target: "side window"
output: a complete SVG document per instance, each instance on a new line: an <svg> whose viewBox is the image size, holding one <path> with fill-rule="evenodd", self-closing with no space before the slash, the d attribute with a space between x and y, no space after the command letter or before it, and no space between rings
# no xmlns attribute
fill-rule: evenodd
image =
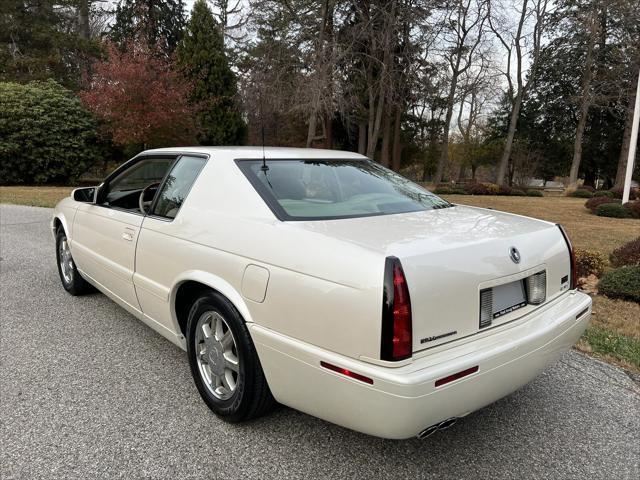
<svg viewBox="0 0 640 480"><path fill-rule="evenodd" d="M109 185L109 193L113 193L137 190L141 190L150 184L160 182L164 177L174 160L174 158L153 158L140 161L111 181Z"/></svg>
<svg viewBox="0 0 640 480"><path fill-rule="evenodd" d="M182 156L169 174L160 191L154 208L152 214L172 219L176 216L180 208L197 177L207 160L199 157Z"/></svg>

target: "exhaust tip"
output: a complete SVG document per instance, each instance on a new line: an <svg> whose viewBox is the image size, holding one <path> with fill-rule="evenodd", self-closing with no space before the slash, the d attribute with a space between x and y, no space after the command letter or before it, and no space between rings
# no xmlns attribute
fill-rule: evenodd
<svg viewBox="0 0 640 480"><path fill-rule="evenodd" d="M445 430L452 427L453 426L457 423L457 417L453 417L441 422L438 426L438 430Z"/></svg>
<svg viewBox="0 0 640 480"><path fill-rule="evenodd" d="M418 438L422 440L430 436L435 433L438 429L438 425L433 425L420 432L417 436Z"/></svg>
<svg viewBox="0 0 640 480"><path fill-rule="evenodd" d="M437 431L445 430L450 428L457 423L458 417L452 417L450 418L426 428L417 435L417 438L422 440L432 435Z"/></svg>

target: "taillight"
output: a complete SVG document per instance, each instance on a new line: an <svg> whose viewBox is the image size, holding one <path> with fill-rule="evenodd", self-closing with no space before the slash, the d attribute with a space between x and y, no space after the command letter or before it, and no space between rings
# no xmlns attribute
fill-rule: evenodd
<svg viewBox="0 0 640 480"><path fill-rule="evenodd" d="M410 297L407 282L399 259L395 257L387 257L385 265L383 297L381 355L381 360L395 361L402 360L410 357L412 353L412 322Z"/></svg>
<svg viewBox="0 0 640 480"><path fill-rule="evenodd" d="M570 289L572 290L577 288L577 273L575 257L574 251L570 240L565 230L562 225L556 224L560 230L566 243L567 247L569 251L570 259Z"/></svg>

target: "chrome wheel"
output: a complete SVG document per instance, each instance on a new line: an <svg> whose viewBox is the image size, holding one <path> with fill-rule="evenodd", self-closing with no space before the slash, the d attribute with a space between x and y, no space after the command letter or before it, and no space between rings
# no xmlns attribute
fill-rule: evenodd
<svg viewBox="0 0 640 480"><path fill-rule="evenodd" d="M239 371L239 360L237 347L235 339L225 319L217 311L207 311L202 314L198 320L196 327L195 344L196 359L201 377L208 390L218 399L227 400L232 396L236 389Z"/></svg>
<svg viewBox="0 0 640 480"><path fill-rule="evenodd" d="M74 269L74 265L73 260L68 244L66 237L63 237L59 243L59 258L60 268L64 282L69 286L73 281Z"/></svg>

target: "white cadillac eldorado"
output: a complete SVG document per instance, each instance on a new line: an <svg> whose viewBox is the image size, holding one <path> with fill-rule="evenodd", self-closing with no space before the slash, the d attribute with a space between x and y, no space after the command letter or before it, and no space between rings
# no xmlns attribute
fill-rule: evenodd
<svg viewBox="0 0 640 480"><path fill-rule="evenodd" d="M234 423L261 415L278 402L345 427L376 436L397 439L428 435L525 385L578 339L590 320L591 298L576 290L573 252L568 237L559 225L511 214L451 204L363 156L347 152L310 149L267 148L191 147L145 151L117 169L99 187L79 188L56 206L51 225L55 236L58 267L63 287L74 296L97 288L142 321L187 352L194 381L204 401L219 416Z"/></svg>

